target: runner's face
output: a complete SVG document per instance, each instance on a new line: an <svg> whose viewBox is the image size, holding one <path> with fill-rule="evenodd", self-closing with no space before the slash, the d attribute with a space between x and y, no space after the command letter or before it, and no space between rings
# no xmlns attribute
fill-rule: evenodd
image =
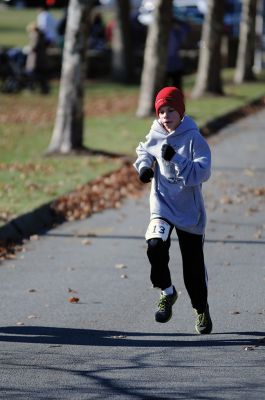
<svg viewBox="0 0 265 400"><path fill-rule="evenodd" d="M159 113L158 115L161 122L165 128L169 133L173 132L177 127L180 124L181 120L179 113L172 107L170 106L163 106L159 109Z"/></svg>

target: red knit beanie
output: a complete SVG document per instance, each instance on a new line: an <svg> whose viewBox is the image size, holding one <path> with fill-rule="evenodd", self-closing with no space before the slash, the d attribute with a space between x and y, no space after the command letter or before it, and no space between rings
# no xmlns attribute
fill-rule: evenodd
<svg viewBox="0 0 265 400"><path fill-rule="evenodd" d="M183 118L185 111L184 97L183 94L180 89L179 89L175 87L164 87L163 89L159 91L156 97L155 102L155 106L157 117L159 112L160 107L165 106L170 106L174 108L179 114L181 119Z"/></svg>

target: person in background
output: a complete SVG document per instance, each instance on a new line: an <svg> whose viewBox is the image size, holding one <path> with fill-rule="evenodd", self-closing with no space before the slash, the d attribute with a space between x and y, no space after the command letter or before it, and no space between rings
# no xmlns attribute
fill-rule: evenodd
<svg viewBox="0 0 265 400"><path fill-rule="evenodd" d="M28 79L28 88L32 90L39 86L42 94L49 94L49 85L47 71L47 56L46 49L47 49L45 36L42 31L38 28L36 23L30 23L27 27L27 29L29 40L28 50L25 68Z"/></svg>
<svg viewBox="0 0 265 400"><path fill-rule="evenodd" d="M189 30L189 25L181 21L174 19L172 28L169 34L168 48L167 59L166 71L165 86L170 86L171 85L182 89L183 63L183 61L180 52L181 48L188 34Z"/></svg>
<svg viewBox="0 0 265 400"><path fill-rule="evenodd" d="M105 48L106 46L107 40L106 33L106 29L102 16L99 12L96 12L92 17L92 19L89 31L88 42L88 48L90 49L97 50L101 50Z"/></svg>
<svg viewBox="0 0 265 400"><path fill-rule="evenodd" d="M49 46L53 45L57 45L57 22L49 10L50 8L45 2L45 5L41 8L40 12L37 16L37 25L38 29L42 31L45 37L47 45Z"/></svg>

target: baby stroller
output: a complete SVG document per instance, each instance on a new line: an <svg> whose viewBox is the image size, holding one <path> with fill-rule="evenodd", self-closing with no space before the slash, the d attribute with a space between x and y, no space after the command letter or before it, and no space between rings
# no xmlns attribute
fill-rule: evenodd
<svg viewBox="0 0 265 400"><path fill-rule="evenodd" d="M9 49L0 49L0 80L1 78L0 91L8 93L16 93L20 91L27 86L27 77L25 71L26 56L20 48L11 48Z"/></svg>

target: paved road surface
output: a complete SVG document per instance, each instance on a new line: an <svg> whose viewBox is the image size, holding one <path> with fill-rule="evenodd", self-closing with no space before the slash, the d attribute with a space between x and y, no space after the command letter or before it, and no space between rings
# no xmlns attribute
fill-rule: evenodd
<svg viewBox="0 0 265 400"><path fill-rule="evenodd" d="M226 128L210 140L213 156L213 176L204 188L208 211L205 253L209 277L209 299L214 327L212 335L198 336L193 329L195 316L183 283L177 239L173 240L171 250L171 265L174 283L180 293L172 320L167 324L158 325L154 320L154 305L160 293L152 288L149 279L149 267L145 253L146 246L143 238L148 221L148 191L138 200L127 200L120 210L109 210L80 222L67 223L28 243L25 252L18 254L17 259L4 262L0 267L1 289L1 312L0 339L1 343L0 398L24 400L55 399L70 400L101 399L258 399L265 399L265 365L264 340L265 334L265 206L264 202L265 150L265 110ZM67 301L71 295L81 300L76 305ZM69 294L69 287L77 292Z"/></svg>

